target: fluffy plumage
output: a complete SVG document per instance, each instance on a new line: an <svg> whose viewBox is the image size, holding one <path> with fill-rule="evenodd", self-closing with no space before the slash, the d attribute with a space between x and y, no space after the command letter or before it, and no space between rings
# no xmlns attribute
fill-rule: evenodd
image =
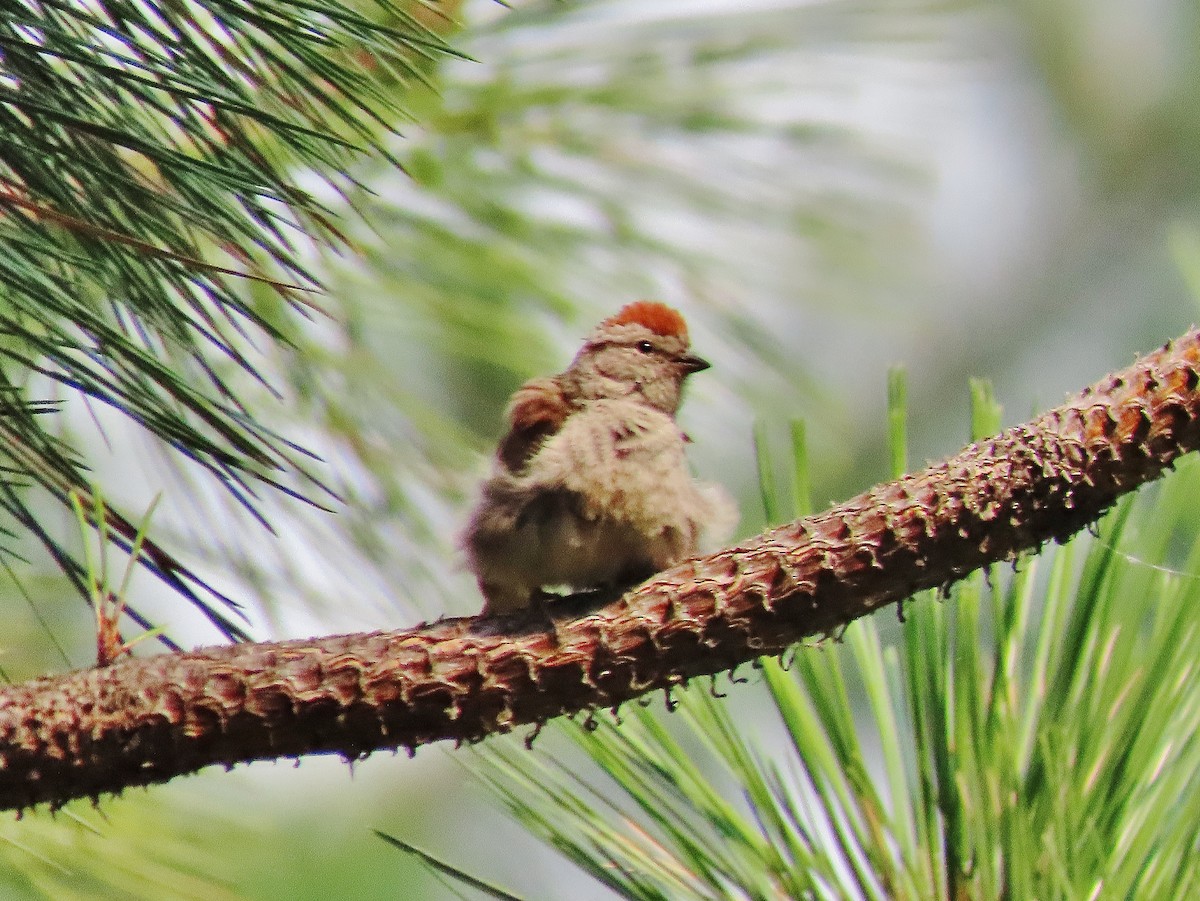
<svg viewBox="0 0 1200 901"><path fill-rule="evenodd" d="M527 607L544 586L565 585L576 588L631 584L696 553L701 535L712 524L731 526L737 511L719 488L696 483L690 475L684 453L687 440L674 421L685 378L709 365L690 353L686 323L678 312L660 303L640 302L628 305L596 327L566 371L556 376L534 379L517 390L508 406L508 432L500 443L493 468L461 541L486 600L485 613L508 612Z"/></svg>

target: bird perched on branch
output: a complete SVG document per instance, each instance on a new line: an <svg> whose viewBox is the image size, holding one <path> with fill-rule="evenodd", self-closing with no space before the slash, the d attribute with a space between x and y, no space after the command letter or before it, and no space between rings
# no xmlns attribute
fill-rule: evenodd
<svg viewBox="0 0 1200 901"><path fill-rule="evenodd" d="M493 467L461 540L468 563L486 600L484 614L508 613L525 608L541 598L544 586L569 586L574 589L631 585L696 553L702 535L723 538L737 520L736 508L723 489L693 480L685 456L686 437L675 421L685 378L710 366L690 351L686 322L676 310L657 302L632 302L596 327L567 369L558 375L530 380L513 394L507 413L509 429L499 445Z"/></svg>

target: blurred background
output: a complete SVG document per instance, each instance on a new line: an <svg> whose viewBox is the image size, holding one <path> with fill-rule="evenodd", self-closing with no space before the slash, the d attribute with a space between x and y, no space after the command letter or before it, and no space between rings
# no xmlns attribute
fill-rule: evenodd
<svg viewBox="0 0 1200 901"><path fill-rule="evenodd" d="M756 488L754 433L782 450L791 418L807 422L817 505L845 498L885 477L886 371L897 364L909 372L913 466L956 452L968 435L967 378L989 377L1013 424L1184 331L1193 320L1200 232L1200 7L1192 0L1010 0L861 0L516 2L511 9L483 1L432 5L449 17L430 19L466 58L429 65L427 87L396 86L411 117L392 146L405 171L380 162L353 173L365 189L322 198L341 212L356 253L310 253L329 290L294 352L260 347L283 402L249 383L242 390L262 418L324 459L321 471L345 500L332 513L267 497L274 536L115 417L72 406L68 423L95 448L89 462L125 509L142 510L161 492L156 520L196 569L250 605L253 635L268 638L399 627L444 615L472 615L482 604L453 544L500 427L505 398L527 377L561 370L594 323L634 298L659 298L686 313L696 349L715 365L692 381L682 418L698 475L725 483L741 499L741 536L767 525ZM0 825L0 894L14 898L442 898L447 890L371 834L379 827L533 899L608 897L501 815L470 777L474 755L427 747L412 760L379 755L351 766L317 759L212 772L127 797ZM20 572L26 592L0 604L4 672L13 680L88 664L94 654L91 616L34 553ZM148 608L194 645L218 640L164 597L159 614L150 580L134 581Z"/></svg>

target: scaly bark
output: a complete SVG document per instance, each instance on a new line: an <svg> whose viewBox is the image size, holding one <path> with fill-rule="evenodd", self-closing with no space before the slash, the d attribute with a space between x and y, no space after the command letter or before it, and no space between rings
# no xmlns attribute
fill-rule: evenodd
<svg viewBox="0 0 1200 901"><path fill-rule="evenodd" d="M19 808L164 781L212 764L333 752L351 758L382 748L414 747L441 739L468 741L572 712L604 707L783 650L803 637L835 631L858 617L928 587L945 585L987 563L1004 560L1051 539L1065 539L1101 515L1120 495L1162 474L1176 458L1200 445L1200 332L1194 331L1124 371L1110 376L1068 403L923 471L875 488L836 507L662 573L608 606L559 619L555 626L513 618L447 620L409 630L225 647L168 655L33 681L0 691L0 807ZM557 609L568 612L583 602L564 601Z"/></svg>

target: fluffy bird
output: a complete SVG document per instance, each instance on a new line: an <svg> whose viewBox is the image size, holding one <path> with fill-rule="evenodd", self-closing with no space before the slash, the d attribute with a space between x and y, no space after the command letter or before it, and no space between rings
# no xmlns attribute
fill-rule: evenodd
<svg viewBox="0 0 1200 901"><path fill-rule="evenodd" d="M688 438L674 421L685 378L710 366L690 352L687 325L678 311L655 301L627 305L596 327L567 369L556 376L533 379L517 390L507 409L508 431L498 446L492 470L461 539L467 561L486 600L484 614L514 613L538 601L545 586L568 586L575 589L631 585L698 552L701 537L721 539L737 520L736 508L722 489L693 480L684 454Z"/></svg>

